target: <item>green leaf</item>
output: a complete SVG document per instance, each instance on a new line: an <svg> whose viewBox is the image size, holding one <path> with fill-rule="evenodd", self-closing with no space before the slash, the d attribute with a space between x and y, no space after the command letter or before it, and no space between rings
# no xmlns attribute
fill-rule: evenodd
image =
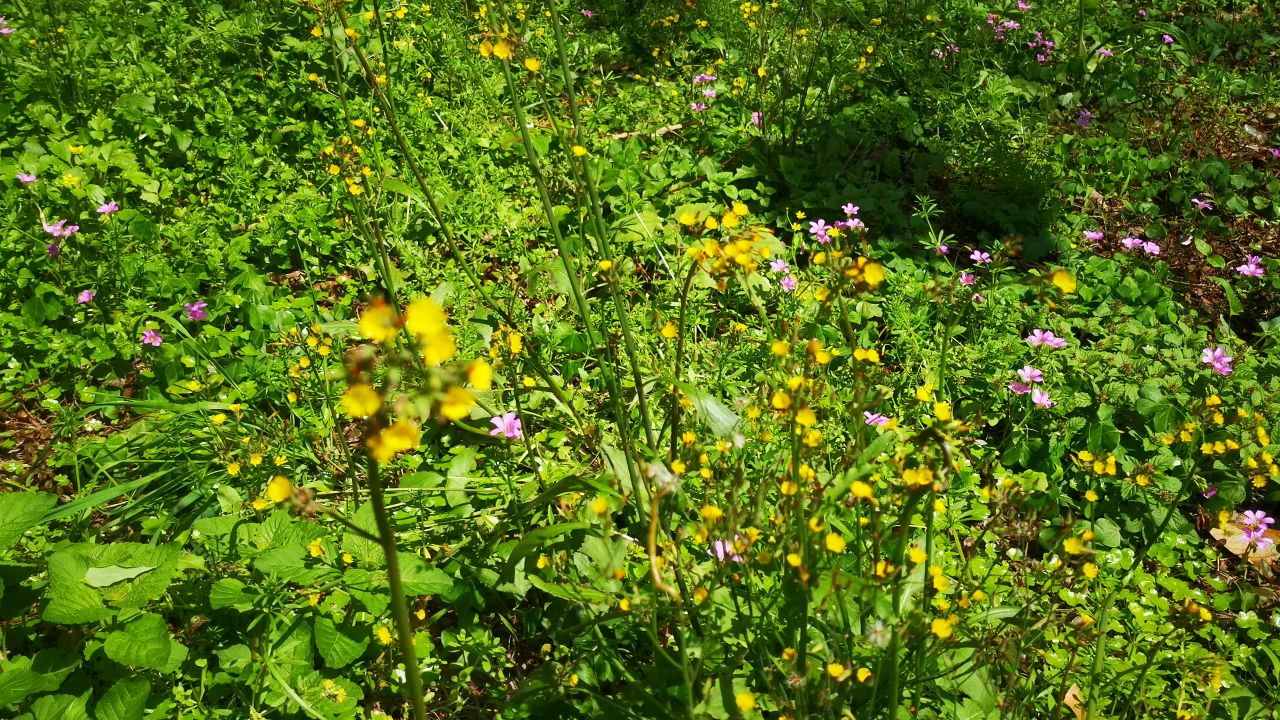
<svg viewBox="0 0 1280 720"><path fill-rule="evenodd" d="M241 611L250 610L259 593L250 589L240 580L233 578L221 578L213 584L210 590L209 598L212 609L216 610L228 608Z"/></svg>
<svg viewBox="0 0 1280 720"><path fill-rule="evenodd" d="M318 650L326 665L335 669L344 667L360 657L368 647L369 641L368 629L357 629L346 625L340 626L327 616L322 616L315 619L314 638Z"/></svg>
<svg viewBox="0 0 1280 720"><path fill-rule="evenodd" d="M87 584L93 587L107 587L138 576L155 569L154 566L126 567L114 565L103 567L92 567L87 570L84 579Z"/></svg>
<svg viewBox="0 0 1280 720"><path fill-rule="evenodd" d="M87 710L88 692L86 691L82 696L62 695L47 695L40 698L32 704L32 710L35 720L91 720Z"/></svg>
<svg viewBox="0 0 1280 720"><path fill-rule="evenodd" d="M128 667L150 669L165 673L174 673L180 668L187 655L187 648L170 637L165 619L155 613L144 613L141 617L128 624L124 630L110 633L104 644L104 651L108 657Z"/></svg>
<svg viewBox="0 0 1280 720"><path fill-rule="evenodd" d="M107 545L79 544L68 546L49 557L50 601L43 614L45 621L67 624L75 624L100 621L110 618L120 609L142 607L165 593L172 577L176 572L181 549L176 545L152 546L133 543L115 543ZM127 567L149 567L153 569L135 577L121 580L107 587L95 588L84 583L91 568L108 568L112 566Z"/></svg>
<svg viewBox="0 0 1280 720"><path fill-rule="evenodd" d="M477 478L473 475L476 465L476 449L472 447L467 447L456 455L452 461L447 473L445 498L450 506L458 506L469 502L468 494L464 489L472 485Z"/></svg>
<svg viewBox="0 0 1280 720"><path fill-rule="evenodd" d="M36 653L34 657L16 656L7 661L0 661L0 709L12 705L34 694L55 691L60 687L63 681L79 664L79 660L74 656L57 649L47 649Z"/></svg>
<svg viewBox="0 0 1280 720"><path fill-rule="evenodd" d="M403 587L406 594L411 596L426 595L448 595L453 588L453 579L439 568L431 567L420 556L404 552L400 552L399 557Z"/></svg>
<svg viewBox="0 0 1280 720"><path fill-rule="evenodd" d="M724 437L732 433L741 420L736 415L707 392L686 383L677 382L678 386L690 400L698 413L717 436Z"/></svg>
<svg viewBox="0 0 1280 720"><path fill-rule="evenodd" d="M14 492L0 494L0 551L9 549L27 530L41 522L45 515L56 503L56 496L48 493L34 492Z"/></svg>
<svg viewBox="0 0 1280 720"><path fill-rule="evenodd" d="M1096 536L1096 543L1101 546L1112 548L1119 547L1122 539L1121 531L1118 525L1113 521L1104 517L1096 520L1093 525L1093 530Z"/></svg>
<svg viewBox="0 0 1280 720"><path fill-rule="evenodd" d="M145 707L150 693L150 682L141 678L129 678L118 681L99 699L94 708L94 720L135 720L144 716Z"/></svg>
<svg viewBox="0 0 1280 720"><path fill-rule="evenodd" d="M1229 305L1229 311L1232 316L1242 313L1242 307L1237 295L1229 281L1220 277L1212 276L1209 278L1222 287L1224 293Z"/></svg>

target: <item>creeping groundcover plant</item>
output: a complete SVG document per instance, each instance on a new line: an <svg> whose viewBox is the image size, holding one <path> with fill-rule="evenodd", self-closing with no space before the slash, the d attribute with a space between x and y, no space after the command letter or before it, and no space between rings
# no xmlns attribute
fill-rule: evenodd
<svg viewBox="0 0 1280 720"><path fill-rule="evenodd" d="M1280 418L1280 105L1277 7L1265 2L929 3L705 0L476 2L65 0L12 6L0 20L0 216L0 717L25 720L558 718L1099 720L1280 718L1280 450L1270 436Z"/></svg>

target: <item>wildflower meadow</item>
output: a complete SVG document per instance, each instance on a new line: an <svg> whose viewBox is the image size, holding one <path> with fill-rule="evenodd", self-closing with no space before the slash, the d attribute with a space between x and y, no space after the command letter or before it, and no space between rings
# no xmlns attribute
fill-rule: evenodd
<svg viewBox="0 0 1280 720"><path fill-rule="evenodd" d="M578 718L720 720L1280 720L1280 405L1280 4L1266 0L434 0L0 0L0 717L24 720Z"/></svg>

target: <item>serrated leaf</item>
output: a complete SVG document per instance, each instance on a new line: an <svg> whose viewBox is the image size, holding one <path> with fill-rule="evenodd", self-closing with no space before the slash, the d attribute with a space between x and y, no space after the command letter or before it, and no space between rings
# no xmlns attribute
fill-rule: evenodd
<svg viewBox="0 0 1280 720"><path fill-rule="evenodd" d="M187 648L170 637L167 625L162 617L153 613L146 613L128 624L124 630L116 631L109 634L103 646L106 656L127 667L151 669L164 673L175 673L181 666L187 655Z"/></svg>
<svg viewBox="0 0 1280 720"><path fill-rule="evenodd" d="M677 382L678 386L690 400L701 419L706 422L714 434L721 437L725 437L732 433L740 421L737 415L730 410L707 392L686 383Z"/></svg>
<svg viewBox="0 0 1280 720"><path fill-rule="evenodd" d="M344 625L340 626L327 616L321 616L315 620L314 635L316 646L328 667L337 669L344 667L360 657L368 647L369 641L368 629L359 629Z"/></svg>
<svg viewBox="0 0 1280 720"><path fill-rule="evenodd" d="M29 529L41 522L45 515L56 504L56 496L48 493L34 492L14 492L0 494L0 550L7 550Z"/></svg>
<svg viewBox="0 0 1280 720"><path fill-rule="evenodd" d="M453 588L453 579L441 570L437 568L429 566L423 558L413 554L401 552L399 558L403 587L406 594L411 596L426 595L448 595Z"/></svg>
<svg viewBox="0 0 1280 720"><path fill-rule="evenodd" d="M58 689L66 677L78 667L79 659L56 648L39 651L34 657L16 656L9 660L0 662L0 709L12 705L34 694L54 691Z"/></svg>
<svg viewBox="0 0 1280 720"><path fill-rule="evenodd" d="M251 609L257 596L257 592L248 588L242 581L232 578L221 578L212 585L209 596L211 608L216 610L229 608L242 611Z"/></svg>
<svg viewBox="0 0 1280 720"><path fill-rule="evenodd" d="M135 720L143 717L150 690L150 682L141 678L129 678L118 681L98 700L93 711L95 720Z"/></svg>

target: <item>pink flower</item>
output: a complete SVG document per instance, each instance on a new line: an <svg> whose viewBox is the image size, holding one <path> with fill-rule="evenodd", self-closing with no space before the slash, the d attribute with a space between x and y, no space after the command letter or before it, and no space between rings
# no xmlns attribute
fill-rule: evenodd
<svg viewBox="0 0 1280 720"><path fill-rule="evenodd" d="M1197 197L1192 199L1191 203L1196 206L1199 210L1206 211L1211 211L1215 208L1213 204Z"/></svg>
<svg viewBox="0 0 1280 720"><path fill-rule="evenodd" d="M827 223L825 219L817 219L819 220L809 222L809 233L819 237L826 236L831 227Z"/></svg>
<svg viewBox="0 0 1280 720"><path fill-rule="evenodd" d="M1145 242L1138 238L1131 236L1127 236L1121 240L1121 244L1127 249L1131 249L1141 248Z"/></svg>
<svg viewBox="0 0 1280 720"><path fill-rule="evenodd" d="M593 17L596 14L592 11L584 8L580 10L581 14L586 17L589 18Z"/></svg>
<svg viewBox="0 0 1280 720"><path fill-rule="evenodd" d="M1246 263L1235 268L1236 272L1242 276L1255 277L1260 277L1264 276L1265 272L1260 263L1261 261L1260 257L1255 255L1250 255L1246 257Z"/></svg>
<svg viewBox="0 0 1280 720"><path fill-rule="evenodd" d="M1234 359L1232 356L1227 355L1225 349L1221 347L1212 348L1207 347L1202 350L1202 363L1210 366L1217 372L1224 377L1230 375L1233 371L1231 364Z"/></svg>
<svg viewBox="0 0 1280 720"><path fill-rule="evenodd" d="M45 232L56 238L69 238L80 230L78 225L66 225L67 220L63 219L51 225L42 221L42 226Z"/></svg>
<svg viewBox="0 0 1280 720"><path fill-rule="evenodd" d="M184 309L188 319L194 321L200 321L205 319L208 315L206 309L208 303L204 301L197 301L197 302L185 304Z"/></svg>
<svg viewBox="0 0 1280 720"><path fill-rule="evenodd" d="M711 88L704 88L701 92L705 97L710 98L715 98L717 93L715 89Z"/></svg>
<svg viewBox="0 0 1280 720"><path fill-rule="evenodd" d="M705 103L695 102L691 103L691 107L692 111L697 112L702 112L706 110L707 106Z"/></svg>
<svg viewBox="0 0 1280 720"><path fill-rule="evenodd" d="M1158 256L1162 253L1159 245L1154 242L1149 241L1142 244L1143 250L1148 254L1154 256Z"/></svg>
<svg viewBox="0 0 1280 720"><path fill-rule="evenodd" d="M882 427L886 425L889 421L888 417L880 413L874 413L870 411L864 411L865 424L869 426Z"/></svg>
<svg viewBox="0 0 1280 720"><path fill-rule="evenodd" d="M970 254L970 259L976 264L980 265L989 263L991 260L990 254L977 249L976 249Z"/></svg>
<svg viewBox="0 0 1280 720"><path fill-rule="evenodd" d="M717 79L716 76L704 73L694 76L693 83L695 85L713 82Z"/></svg>
<svg viewBox="0 0 1280 720"><path fill-rule="evenodd" d="M1008 387L1013 392L1020 395L1024 395L1031 392L1032 388L1029 386L1017 381L1011 381Z"/></svg>
<svg viewBox="0 0 1280 720"><path fill-rule="evenodd" d="M1022 11L1027 11L1031 10L1033 6L1027 3L1022 0L1017 1L1017 8Z"/></svg>
<svg viewBox="0 0 1280 720"><path fill-rule="evenodd" d="M16 179L25 185L35 183L38 179L36 175L19 172L16 175Z"/></svg>
<svg viewBox="0 0 1280 720"><path fill-rule="evenodd" d="M1167 44L1172 44L1176 41L1173 37L1167 34L1163 34L1162 37L1163 42Z"/></svg>
<svg viewBox="0 0 1280 720"><path fill-rule="evenodd" d="M949 251L949 247L944 244L940 244L935 247L935 252L940 255L945 254Z"/></svg>
<svg viewBox="0 0 1280 720"><path fill-rule="evenodd" d="M1101 56L1108 57L1114 57L1113 52L1109 49L1105 48L1101 48L1096 51L1096 54Z"/></svg>
<svg viewBox="0 0 1280 720"><path fill-rule="evenodd" d="M712 548L708 551L709 556L715 558L718 562L723 563L727 560L735 562L742 562L741 556L734 552L732 542L720 539L716 539L712 544Z"/></svg>
<svg viewBox="0 0 1280 720"><path fill-rule="evenodd" d="M46 246L48 257L51 258L58 256L62 251L60 246L56 241L51 243Z"/></svg>
<svg viewBox="0 0 1280 720"><path fill-rule="evenodd" d="M778 273L789 274L790 269L788 263L780 257L771 262L770 267L773 272Z"/></svg>
<svg viewBox="0 0 1280 720"><path fill-rule="evenodd" d="M1043 383L1043 378L1042 371L1027 364L1017 372L1019 377L1024 383Z"/></svg>
<svg viewBox="0 0 1280 720"><path fill-rule="evenodd" d="M860 208L852 203L847 203L842 206L842 210L847 216L851 217L859 214Z"/></svg>
<svg viewBox="0 0 1280 720"><path fill-rule="evenodd" d="M1035 329L1025 340L1034 347L1046 346L1055 349L1060 349L1066 347L1067 341L1054 335L1053 331L1046 331L1039 329Z"/></svg>
<svg viewBox="0 0 1280 720"><path fill-rule="evenodd" d="M1042 408L1046 409L1051 407L1055 404L1050 398L1048 392L1038 389L1034 389L1031 394L1033 403Z"/></svg>
<svg viewBox="0 0 1280 720"><path fill-rule="evenodd" d="M97 214L104 216L108 216L120 210L119 206L114 200L100 205L97 209Z"/></svg>
<svg viewBox="0 0 1280 720"><path fill-rule="evenodd" d="M1101 241L1105 236L1102 231L1095 231L1087 230L1083 232L1084 239L1094 242Z"/></svg>
<svg viewBox="0 0 1280 720"><path fill-rule="evenodd" d="M751 122L753 126L757 127L757 128L761 126L762 118L762 113L759 111L753 111L751 118Z"/></svg>
<svg viewBox="0 0 1280 720"><path fill-rule="evenodd" d="M155 331L149 329L143 332L141 340L142 343L155 347L159 347L162 343L163 339L161 335Z"/></svg>
<svg viewBox="0 0 1280 720"><path fill-rule="evenodd" d="M962 272L960 276L960 283L965 286L973 286L975 282L975 275L971 273L966 272Z"/></svg>
<svg viewBox="0 0 1280 720"><path fill-rule="evenodd" d="M789 293L794 291L797 288L798 284L795 278L788 274L779 282L784 291Z"/></svg>
<svg viewBox="0 0 1280 720"><path fill-rule="evenodd" d="M77 304L86 304L93 300L96 295L95 291L86 289L79 294L77 298Z"/></svg>
<svg viewBox="0 0 1280 720"><path fill-rule="evenodd" d="M490 431L490 436L502 436L509 440L519 440L523 439L522 422L515 412L510 412L503 415L491 417L490 422L495 426Z"/></svg>

